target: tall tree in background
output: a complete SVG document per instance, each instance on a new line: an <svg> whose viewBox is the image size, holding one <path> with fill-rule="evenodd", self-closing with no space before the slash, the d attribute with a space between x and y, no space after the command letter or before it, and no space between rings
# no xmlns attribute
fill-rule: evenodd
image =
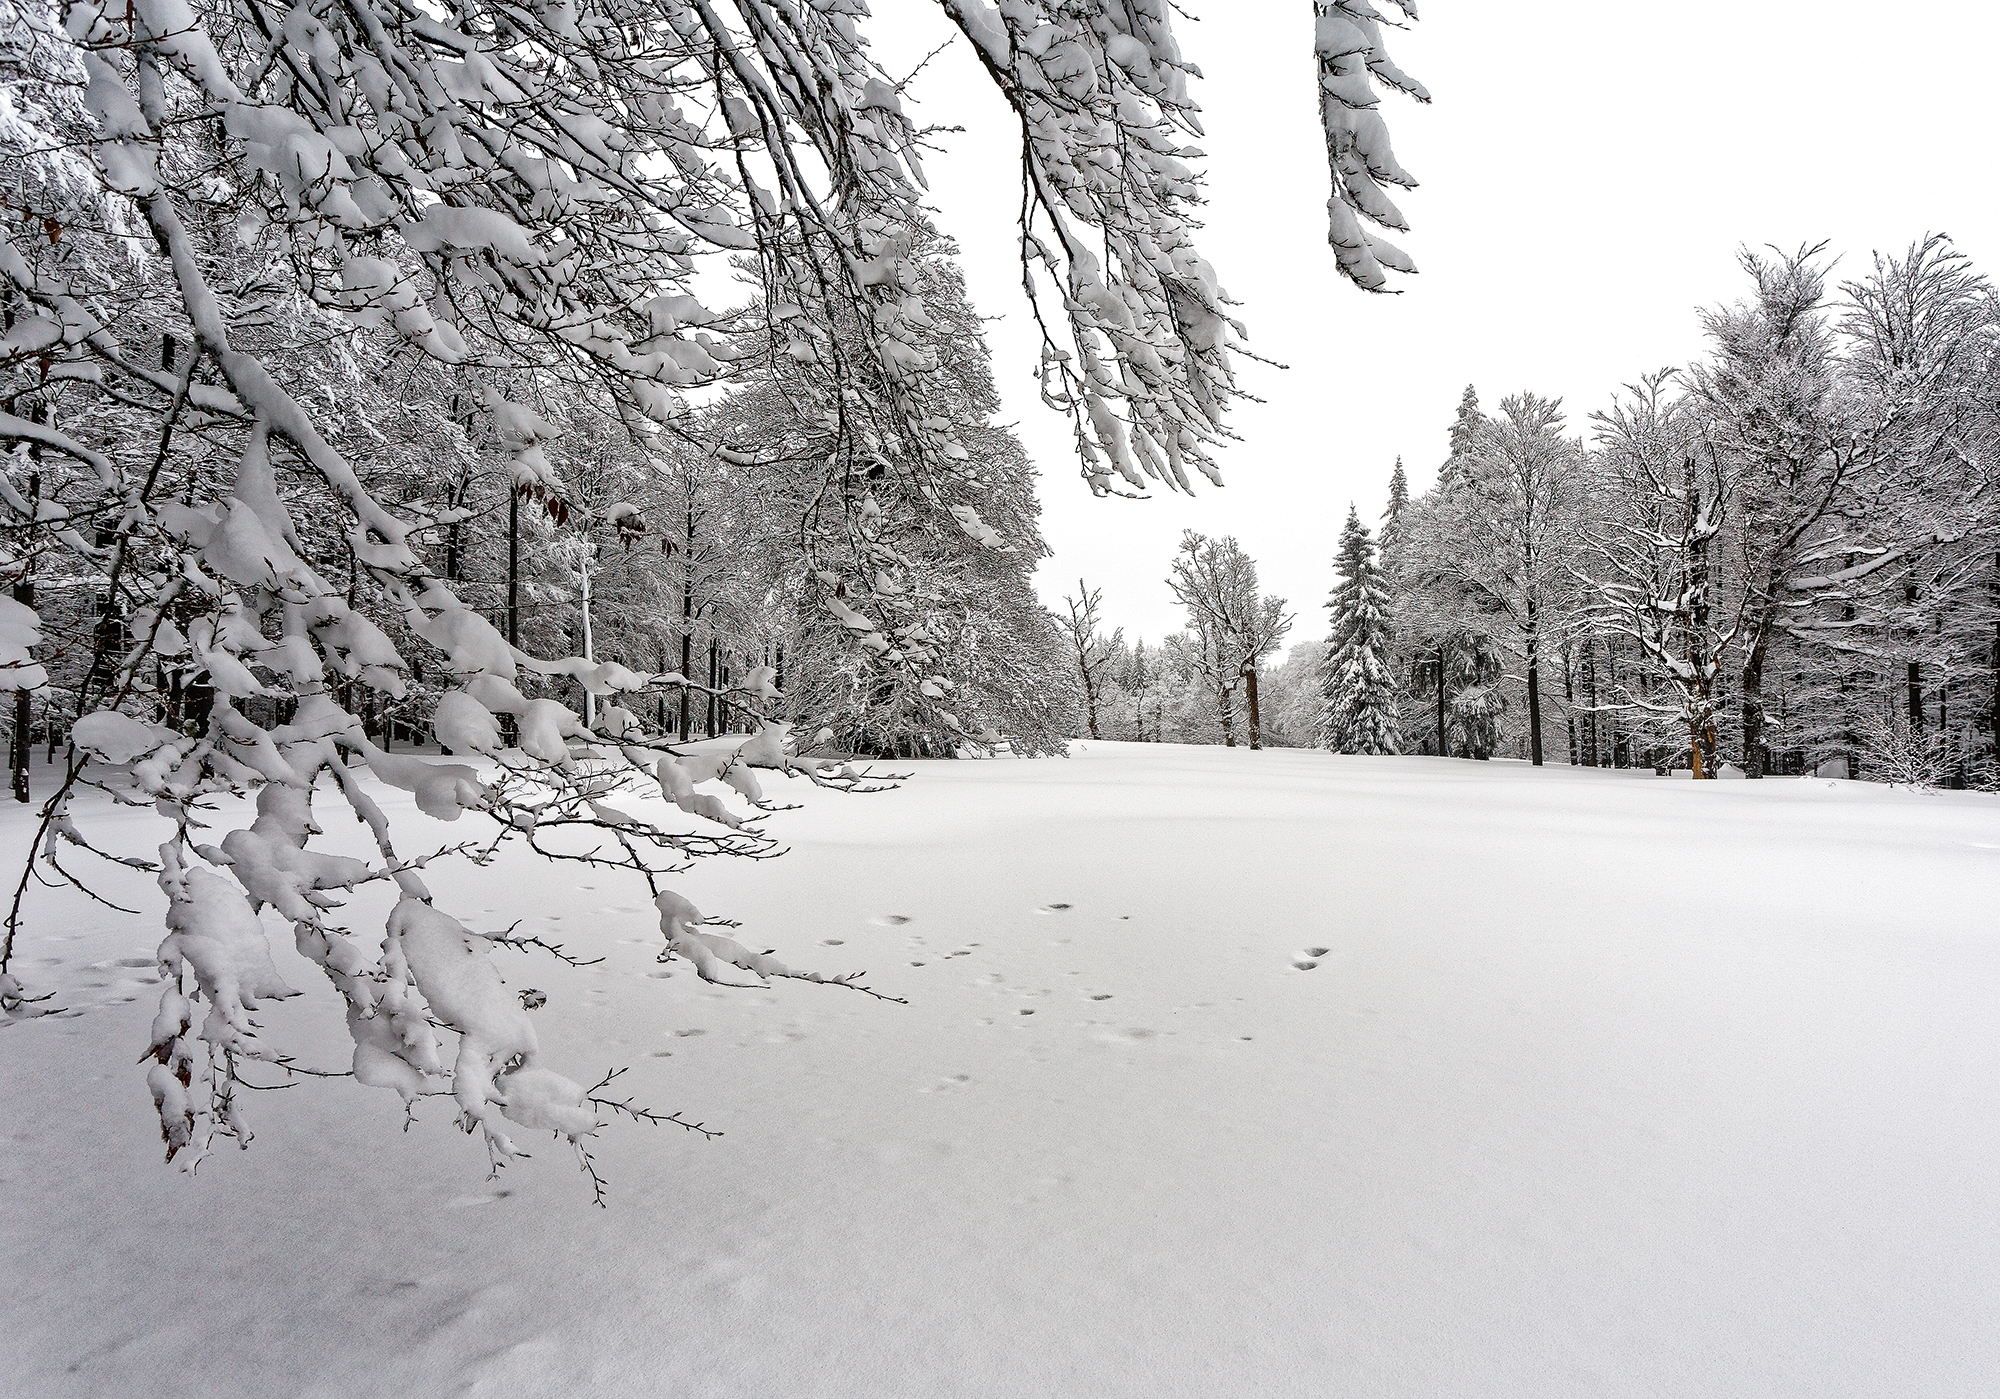
<svg viewBox="0 0 2000 1399"><path fill-rule="evenodd" d="M1383 517L1380 534L1381 548L1385 551L1392 547L1402 518L1410 503L1407 475L1400 455L1397 456L1390 480L1388 498Z"/></svg>
<svg viewBox="0 0 2000 1399"><path fill-rule="evenodd" d="M1503 400L1498 418L1488 419L1473 448L1473 490L1468 493L1467 549L1459 577L1509 622L1509 642L1524 663L1530 760L1537 766L1543 764L1542 673L1553 624L1560 620L1560 606L1568 595L1579 491L1582 484L1580 447L1562 435L1564 421L1560 401L1520 393Z"/></svg>
<svg viewBox="0 0 2000 1399"><path fill-rule="evenodd" d="M1438 486L1447 490L1469 479L1480 435L1485 429L1485 416L1480 412L1479 399L1475 387L1469 383L1463 391L1449 431L1448 455L1439 472Z"/></svg>
<svg viewBox="0 0 2000 1399"><path fill-rule="evenodd" d="M1476 390L1467 384L1448 432L1448 453L1432 489L1416 502L1405 501L1385 525L1381 539L1381 563L1392 590L1416 603L1405 608L1399 639L1398 668L1405 679L1400 689L1423 713L1420 732L1427 728L1430 737L1419 741L1445 757L1454 753L1451 718L1455 675L1484 673L1484 658L1454 654L1453 641L1484 635L1479 627L1461 625L1478 612L1473 600L1442 564L1454 551L1435 547L1452 534L1452 527L1439 519L1441 511L1459 517L1472 481L1472 454L1484 420L1479 411ZM1419 543L1405 548L1406 537L1414 530ZM1475 708L1483 707L1484 692L1475 698ZM1392 476L1392 507L1397 494Z"/></svg>
<svg viewBox="0 0 2000 1399"><path fill-rule="evenodd" d="M1257 672L1262 659L1277 649L1293 620L1284 610L1284 599L1261 596L1256 565L1232 536L1212 540L1192 530L1185 531L1167 583L1177 600L1188 610L1190 643L1185 652L1211 684L1226 746L1235 746L1234 699L1238 685L1244 687L1250 747L1257 750L1262 744Z"/></svg>
<svg viewBox="0 0 2000 1399"><path fill-rule="evenodd" d="M1341 754L1395 754L1401 750L1401 734L1394 679L1390 666L1391 627L1388 613L1389 599L1376 562L1374 542L1352 505L1340 539L1336 568L1339 579L1329 599L1330 627L1320 673L1322 707L1318 738L1320 746Z"/></svg>
<svg viewBox="0 0 2000 1399"><path fill-rule="evenodd" d="M1057 614L1057 621L1073 654L1076 673L1082 689L1089 738L1101 739L1098 710L1109 668L1122 649L1123 631L1119 627L1108 638L1100 634L1102 590L1090 588L1079 578L1077 595L1064 597L1065 613ZM1143 658L1143 641L1138 654Z"/></svg>
<svg viewBox="0 0 2000 1399"><path fill-rule="evenodd" d="M1857 474L1868 469L1875 457L1872 433L1850 429L1834 360L1834 346L1824 310L1825 272L1818 262L1824 244L1767 257L1745 251L1740 261L1755 283L1755 299L1703 315L1714 356L1695 370L1693 384L1732 496L1739 568L1728 582L1739 595L1731 625L1741 641L1737 675L1742 731L1741 755L1746 776L1761 777L1769 766L1763 681L1773 639L1806 604L1807 575L1842 571L1822 566L1849 553L1837 513Z"/></svg>
<svg viewBox="0 0 2000 1399"><path fill-rule="evenodd" d="M1697 406L1676 389L1676 372L1666 369L1642 379L1608 410L1594 414L1599 450L1590 472L1595 504L1582 535L1581 569L1588 573L1592 598L1583 609L1598 630L1633 642L1642 665L1628 680L1620 701L1629 710L1678 725L1696 779L1717 777L1716 688L1739 630L1737 618L1717 616L1713 560L1731 505L1729 479L1715 450L1702 436Z"/></svg>

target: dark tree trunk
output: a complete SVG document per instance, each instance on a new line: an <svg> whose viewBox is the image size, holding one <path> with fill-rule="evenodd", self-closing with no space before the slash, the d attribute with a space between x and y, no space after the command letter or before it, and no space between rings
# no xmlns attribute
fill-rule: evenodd
<svg viewBox="0 0 2000 1399"><path fill-rule="evenodd" d="M517 488L510 495L508 523L507 624L507 635L510 646L519 646L519 509L520 493Z"/></svg>
<svg viewBox="0 0 2000 1399"><path fill-rule="evenodd" d="M456 519L446 528L445 545L444 574L447 581L458 581L461 575L463 552L463 522ZM447 488L447 505L455 509L462 504L467 484L462 480L454 486Z"/></svg>
<svg viewBox="0 0 2000 1399"><path fill-rule="evenodd" d="M1435 724L1438 756L1451 756L1448 738L1446 678L1446 653L1444 645L1440 641L1436 661Z"/></svg>
<svg viewBox="0 0 2000 1399"><path fill-rule="evenodd" d="M1253 664L1244 670L1249 734L1249 746L1254 751L1261 750L1261 724L1258 693L1258 671Z"/></svg>
<svg viewBox="0 0 2000 1399"><path fill-rule="evenodd" d="M667 732L667 708L665 692L661 690L656 696L656 728L663 733ZM665 640L656 638L656 652L658 659L658 669L664 673L668 664L668 655Z"/></svg>
<svg viewBox="0 0 2000 1399"><path fill-rule="evenodd" d="M1761 779L1766 775L1769 766L1765 733L1765 714L1763 696L1763 675L1768 649L1768 629L1761 629L1741 670L1740 705L1744 769L1746 778Z"/></svg>
<svg viewBox="0 0 2000 1399"><path fill-rule="evenodd" d="M1527 668L1527 692L1530 730L1529 741L1531 764L1539 767L1544 763L1541 723L1541 699L1538 661L1531 659Z"/></svg>
<svg viewBox="0 0 2000 1399"><path fill-rule="evenodd" d="M1530 595L1526 608L1527 695L1529 714L1529 737L1531 765L1542 766L1544 762L1539 664L1539 639L1537 633L1537 610L1534 598Z"/></svg>
<svg viewBox="0 0 2000 1399"><path fill-rule="evenodd" d="M1913 736L1923 733L1925 721L1920 663L1913 660L1907 664L1906 673L1907 699L1910 727ZM1913 570L1906 579L1906 601L1913 606L1919 598L1919 587Z"/></svg>
<svg viewBox="0 0 2000 1399"><path fill-rule="evenodd" d="M1569 763L1572 767L1581 765L1581 747L1576 715L1575 666L1570 650L1566 647L1563 656L1563 679L1565 694L1565 720Z"/></svg>
<svg viewBox="0 0 2000 1399"><path fill-rule="evenodd" d="M1224 734L1225 746L1232 748L1236 745L1234 725L1233 700L1233 687L1224 685L1218 688L1218 712Z"/></svg>
<svg viewBox="0 0 2000 1399"><path fill-rule="evenodd" d="M707 668L707 684L710 692L706 698L705 711L705 736L712 738L717 734L717 700L714 691L717 687L719 663L719 647L716 638L711 636L708 649Z"/></svg>
<svg viewBox="0 0 2000 1399"><path fill-rule="evenodd" d="M1584 765L1596 767L1601 765L1599 740L1597 671L1594 640L1586 638L1583 649L1582 672L1585 707L1582 722L1582 760Z"/></svg>
<svg viewBox="0 0 2000 1399"><path fill-rule="evenodd" d="M22 689L15 692L10 754L13 795L18 802L30 802L29 771L31 743L32 703L29 691ZM31 572L32 550L23 549L22 575L12 588L13 599L32 609L35 599L35 588ZM32 510L40 495L40 475L38 471L30 476L28 498ZM39 444L35 444L34 450L39 456Z"/></svg>
<svg viewBox="0 0 2000 1399"><path fill-rule="evenodd" d="M682 621L680 653L680 673L683 679L678 710L678 734L682 742L689 741L691 719L689 690L685 682L691 680L692 654L692 637L694 617L693 578L696 519L690 485L685 517L685 545L683 553Z"/></svg>
<svg viewBox="0 0 2000 1399"><path fill-rule="evenodd" d="M1991 692L1989 703L1989 735L1993 753L2000 758L2000 553L1995 554L1995 570L1989 586L1990 596L1995 610L1995 620L1990 672Z"/></svg>

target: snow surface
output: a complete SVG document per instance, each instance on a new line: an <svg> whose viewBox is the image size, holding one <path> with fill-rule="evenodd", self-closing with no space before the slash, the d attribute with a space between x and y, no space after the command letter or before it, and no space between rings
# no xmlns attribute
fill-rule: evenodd
<svg viewBox="0 0 2000 1399"><path fill-rule="evenodd" d="M780 862L706 866L677 887L795 966L856 970L907 1007L804 983L733 993L656 963L657 913L642 891L535 864L426 872L443 905L475 927L510 922L607 962L581 970L503 953L509 983L549 993L535 1020L546 1064L582 1083L629 1062L616 1091L725 1130L721 1140L613 1123L593 1147L613 1194L599 1212L566 1147L525 1132L533 1156L488 1185L481 1144L452 1130L448 1100L424 1100L407 1135L397 1096L337 1079L249 1097L254 1147L219 1150L192 1179L163 1166L143 1070L158 923L68 901L31 931L14 968L71 1013L0 1027L0 1392L53 1395L1439 1396L1976 1395L2000 1389L2000 947L1993 925L2000 800L1812 779L1716 784L1498 763L1088 743L1071 760L923 764L903 791L861 798L814 792L771 824L796 850ZM308 995L258 1008L268 1036L334 1068L347 1057L337 1000L273 922L278 972ZM145 852L156 837L137 817L106 813L97 829L114 849ZM120 887L155 910L159 894L136 873ZM419 822L410 795L383 789L398 818ZM11 810L0 833L14 854L26 830Z"/></svg>

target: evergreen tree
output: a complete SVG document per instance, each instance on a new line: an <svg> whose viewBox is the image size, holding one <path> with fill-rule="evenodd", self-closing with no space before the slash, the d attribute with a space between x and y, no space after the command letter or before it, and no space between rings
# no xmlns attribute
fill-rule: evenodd
<svg viewBox="0 0 2000 1399"><path fill-rule="evenodd" d="M1336 566L1340 579L1329 599L1331 627L1320 679L1324 703L1319 745L1341 753L1396 754L1402 745L1395 684L1389 665L1388 594L1376 562L1374 542L1353 506L1341 536Z"/></svg>
<svg viewBox="0 0 2000 1399"><path fill-rule="evenodd" d="M1440 488L1448 488L1464 483L1469 477L1471 460L1474 454L1484 419L1480 412L1478 395L1474 386L1469 383L1464 390L1450 430L1448 458L1440 470L1438 484Z"/></svg>
<svg viewBox="0 0 2000 1399"><path fill-rule="evenodd" d="M1397 456L1390 482L1389 497L1383 520L1380 541L1381 549L1385 553L1391 548L1396 538L1402 517L1409 504L1410 498L1406 472L1400 455Z"/></svg>
<svg viewBox="0 0 2000 1399"><path fill-rule="evenodd" d="M1489 760L1501 742L1500 723L1507 706L1502 687L1504 669L1495 640L1490 634L1473 626L1455 627L1439 648L1448 661L1445 679L1448 715L1443 742L1449 752L1474 760Z"/></svg>

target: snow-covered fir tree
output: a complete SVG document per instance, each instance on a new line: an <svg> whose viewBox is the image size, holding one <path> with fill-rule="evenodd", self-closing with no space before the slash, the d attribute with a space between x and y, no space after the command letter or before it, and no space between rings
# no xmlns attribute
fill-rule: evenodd
<svg viewBox="0 0 2000 1399"><path fill-rule="evenodd" d="M1437 481L1438 488L1448 490L1463 482L1468 478L1477 441L1485 423L1475 386L1468 383L1463 391L1450 428L1447 459L1440 469Z"/></svg>
<svg viewBox="0 0 2000 1399"><path fill-rule="evenodd" d="M1394 677L1390 668L1389 597L1377 565L1374 541L1353 506L1341 535L1335 566L1339 580L1329 597L1330 629L1320 671L1322 707L1318 745L1336 752L1354 754L1396 754L1402 744Z"/></svg>
<svg viewBox="0 0 2000 1399"><path fill-rule="evenodd" d="M1410 503L1408 481L1402 458L1398 455L1390 478L1388 499L1383 516L1379 540L1379 548L1385 555L1393 546L1404 514Z"/></svg>

